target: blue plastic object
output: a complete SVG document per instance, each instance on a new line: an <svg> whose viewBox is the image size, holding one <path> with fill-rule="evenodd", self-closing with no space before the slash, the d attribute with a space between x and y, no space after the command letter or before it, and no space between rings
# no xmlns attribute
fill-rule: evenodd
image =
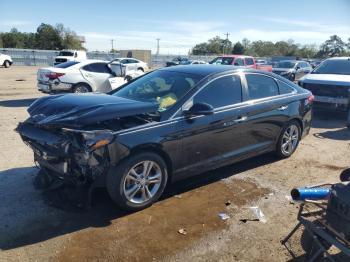
<svg viewBox="0 0 350 262"><path fill-rule="evenodd" d="M305 199L314 200L320 200L327 199L330 193L330 189L326 188L294 188L296 189L292 189L291 194L293 200L307 200Z"/></svg>

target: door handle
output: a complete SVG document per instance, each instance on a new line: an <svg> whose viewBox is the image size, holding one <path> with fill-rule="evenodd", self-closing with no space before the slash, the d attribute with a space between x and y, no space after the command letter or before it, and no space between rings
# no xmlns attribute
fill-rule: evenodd
<svg viewBox="0 0 350 262"><path fill-rule="evenodd" d="M282 106L278 108L279 111L283 111L289 108L287 107L289 106Z"/></svg>
<svg viewBox="0 0 350 262"><path fill-rule="evenodd" d="M233 121L236 123L240 123L245 121L249 118L246 116L239 116L238 118Z"/></svg>

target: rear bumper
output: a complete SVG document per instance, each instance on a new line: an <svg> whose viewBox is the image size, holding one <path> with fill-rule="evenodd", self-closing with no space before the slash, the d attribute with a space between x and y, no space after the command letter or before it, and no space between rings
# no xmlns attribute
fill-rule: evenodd
<svg viewBox="0 0 350 262"><path fill-rule="evenodd" d="M334 111L347 111L349 108L350 102L350 98L335 97L319 96L315 95L314 106L317 109L322 109Z"/></svg>
<svg viewBox="0 0 350 262"><path fill-rule="evenodd" d="M53 82L47 81L49 82L44 82L38 81L37 86L39 91L43 92L44 93L51 93L57 91L70 91L72 88L73 84L60 82L60 81Z"/></svg>

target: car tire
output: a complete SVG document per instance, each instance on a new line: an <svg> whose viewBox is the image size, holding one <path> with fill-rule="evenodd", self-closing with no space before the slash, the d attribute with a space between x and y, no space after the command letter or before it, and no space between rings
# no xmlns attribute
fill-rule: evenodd
<svg viewBox="0 0 350 262"><path fill-rule="evenodd" d="M308 260L314 257L319 249L321 248L319 246L316 242L314 238L308 230L304 229L301 236L300 242L302 247L305 252L307 260ZM332 245L326 241L321 238L317 236L315 236L320 242L325 250L328 250ZM319 261L322 257L322 252L320 255L315 258L316 260L314 261Z"/></svg>
<svg viewBox="0 0 350 262"><path fill-rule="evenodd" d="M279 137L276 148L276 153L279 157L283 158L287 158L291 156L294 153L298 146L299 142L301 138L301 129L300 125L297 121L293 120L289 122L288 122L282 130L282 131Z"/></svg>
<svg viewBox="0 0 350 262"><path fill-rule="evenodd" d="M120 208L127 211L137 211L150 206L160 198L166 186L168 178L168 173L166 164L162 158L157 154L150 152L144 152L132 155L124 160L119 164L117 166L111 167L107 175L106 184L107 190L111 198L117 205Z"/></svg>
<svg viewBox="0 0 350 262"><path fill-rule="evenodd" d="M7 60L3 62L5 63L3 64L5 68L9 68L11 64L9 64L11 63Z"/></svg>
<svg viewBox="0 0 350 262"><path fill-rule="evenodd" d="M76 85L72 88L72 92L75 93L87 93L92 91L90 86L86 84L81 83Z"/></svg>
<svg viewBox="0 0 350 262"><path fill-rule="evenodd" d="M125 77L125 80L128 82L130 82L132 79L133 78L129 75Z"/></svg>
<svg viewBox="0 0 350 262"><path fill-rule="evenodd" d="M289 78L290 81L294 82L295 80L295 74L291 74Z"/></svg>

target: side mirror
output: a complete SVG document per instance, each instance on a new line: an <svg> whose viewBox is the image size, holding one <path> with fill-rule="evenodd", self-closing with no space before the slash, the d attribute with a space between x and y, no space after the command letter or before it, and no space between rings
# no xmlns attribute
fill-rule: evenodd
<svg viewBox="0 0 350 262"><path fill-rule="evenodd" d="M184 110L184 115L189 117L191 116L206 115L210 115L214 113L214 108L210 105L206 103L194 103L191 108L185 111Z"/></svg>
<svg viewBox="0 0 350 262"><path fill-rule="evenodd" d="M299 70L300 70L300 66L298 66L294 69Z"/></svg>

